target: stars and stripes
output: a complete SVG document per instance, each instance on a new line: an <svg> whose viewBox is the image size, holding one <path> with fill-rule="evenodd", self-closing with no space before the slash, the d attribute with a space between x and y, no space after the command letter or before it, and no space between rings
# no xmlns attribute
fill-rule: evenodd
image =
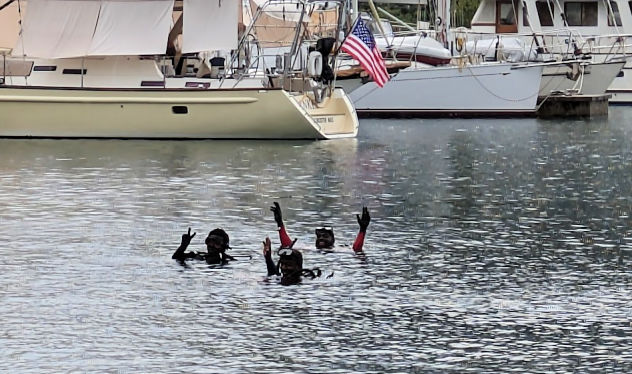
<svg viewBox="0 0 632 374"><path fill-rule="evenodd" d="M366 72L372 77L374 81L379 87L383 87L390 78L380 51L376 45L374 37L362 19L359 16L351 32L346 38L341 47L343 51L351 55L354 59L358 60Z"/></svg>

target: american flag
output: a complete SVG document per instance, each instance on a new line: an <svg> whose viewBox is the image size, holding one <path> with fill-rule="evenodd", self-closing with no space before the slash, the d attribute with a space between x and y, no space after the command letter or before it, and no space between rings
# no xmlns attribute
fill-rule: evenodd
<svg viewBox="0 0 632 374"><path fill-rule="evenodd" d="M379 87L383 87L390 78L380 51L377 47L373 35L364 22L359 16L352 30L341 46L342 50L350 55L355 59L359 61L361 65L368 73Z"/></svg>

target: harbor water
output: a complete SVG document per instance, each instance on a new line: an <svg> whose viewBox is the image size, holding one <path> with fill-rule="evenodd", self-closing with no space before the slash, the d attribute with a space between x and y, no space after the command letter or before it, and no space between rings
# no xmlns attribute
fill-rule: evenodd
<svg viewBox="0 0 632 374"><path fill-rule="evenodd" d="M489 119L362 120L358 139L324 141L159 141L107 140L0 140L0 372L7 373L548 373L628 373L632 371L632 225L632 108L611 107L609 118L591 120ZM280 202L288 232L304 254L304 267L322 269L323 275L289 287L267 277L260 244L268 235L278 247L279 238L269 205ZM235 261L223 267L190 262L182 266L170 258L188 227L197 233L189 249L205 251L203 241L209 230L220 226L228 232ZM358 231L356 216L366 204L372 216L362 256L349 249ZM334 226L338 250L327 254L313 249L315 227Z"/></svg>

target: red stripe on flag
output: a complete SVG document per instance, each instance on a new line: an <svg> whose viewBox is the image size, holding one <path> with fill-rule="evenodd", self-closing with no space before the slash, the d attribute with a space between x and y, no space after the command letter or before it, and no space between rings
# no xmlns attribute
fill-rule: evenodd
<svg viewBox="0 0 632 374"><path fill-rule="evenodd" d="M368 46L353 34L349 35L341 47L342 50L348 53L357 60L378 85L378 86L382 87L390 78L387 71L382 57L378 49L375 47L371 50L369 50Z"/></svg>
<svg viewBox="0 0 632 374"><path fill-rule="evenodd" d="M373 48L373 53L375 57L376 62L379 66L377 70L378 72L381 76L383 80L384 84L390 80L390 76L389 75L383 59L381 53L377 47Z"/></svg>

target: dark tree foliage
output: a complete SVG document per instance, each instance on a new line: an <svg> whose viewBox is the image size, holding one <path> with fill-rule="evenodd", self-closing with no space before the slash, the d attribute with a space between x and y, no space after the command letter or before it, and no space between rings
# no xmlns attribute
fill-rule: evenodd
<svg viewBox="0 0 632 374"><path fill-rule="evenodd" d="M394 4L375 4L401 20L409 24L414 26L417 20L424 21L430 21L434 20L433 11L434 13L434 7L426 7L419 9L416 5ZM462 27L460 26L470 27L471 20L479 4L480 0L452 0L451 6L452 22L452 27ZM370 12L368 3L359 3L360 11Z"/></svg>

